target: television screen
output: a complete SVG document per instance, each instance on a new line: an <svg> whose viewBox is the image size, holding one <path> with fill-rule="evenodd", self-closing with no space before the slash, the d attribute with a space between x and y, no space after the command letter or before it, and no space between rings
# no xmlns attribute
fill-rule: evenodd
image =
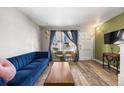
<svg viewBox="0 0 124 93"><path fill-rule="evenodd" d="M124 39L124 29L120 29L122 30L119 30L112 32L104 34L104 44L113 44L118 41L123 41Z"/></svg>
<svg viewBox="0 0 124 93"><path fill-rule="evenodd" d="M111 44L110 35L111 34L104 34L104 44Z"/></svg>

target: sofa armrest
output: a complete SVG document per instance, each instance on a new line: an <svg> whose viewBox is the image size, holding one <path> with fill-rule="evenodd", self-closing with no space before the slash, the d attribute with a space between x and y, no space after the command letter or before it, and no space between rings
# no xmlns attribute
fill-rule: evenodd
<svg viewBox="0 0 124 93"><path fill-rule="evenodd" d="M49 60L50 56L49 52L36 52L36 56L35 57L36 59L41 58L48 58Z"/></svg>
<svg viewBox="0 0 124 93"><path fill-rule="evenodd" d="M0 86L6 86L6 82L1 76L0 79Z"/></svg>

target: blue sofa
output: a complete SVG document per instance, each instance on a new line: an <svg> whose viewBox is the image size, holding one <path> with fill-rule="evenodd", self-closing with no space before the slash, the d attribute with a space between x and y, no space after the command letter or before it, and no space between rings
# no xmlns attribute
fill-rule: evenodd
<svg viewBox="0 0 124 93"><path fill-rule="evenodd" d="M30 53L29 53L22 55L10 58L7 59L15 66L15 67L17 71L16 75L15 76L12 80L7 83L6 83L4 79L0 77L0 85L16 86L29 86L34 85L34 84L38 79L48 65L49 63L49 53L47 52L32 52Z"/></svg>

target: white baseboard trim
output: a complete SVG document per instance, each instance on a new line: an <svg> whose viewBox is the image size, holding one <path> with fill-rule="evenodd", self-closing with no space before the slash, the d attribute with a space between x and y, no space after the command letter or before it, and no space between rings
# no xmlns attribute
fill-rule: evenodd
<svg viewBox="0 0 124 93"><path fill-rule="evenodd" d="M91 61L93 59L82 59L84 60L79 60L79 62L84 61Z"/></svg>
<svg viewBox="0 0 124 93"><path fill-rule="evenodd" d="M92 59L95 61L101 64L103 63L103 62L97 59Z"/></svg>
<svg viewBox="0 0 124 93"><path fill-rule="evenodd" d="M103 62L97 59L92 59L95 61L101 64L103 64ZM117 70L117 68L113 66L109 66L112 68L116 70ZM104 64L106 64L105 62ZM119 69L119 71L120 71L120 70Z"/></svg>
<svg viewBox="0 0 124 93"><path fill-rule="evenodd" d="M118 81L119 79L118 84L120 86L124 86L124 75L120 74L119 73L118 79L119 77Z"/></svg>

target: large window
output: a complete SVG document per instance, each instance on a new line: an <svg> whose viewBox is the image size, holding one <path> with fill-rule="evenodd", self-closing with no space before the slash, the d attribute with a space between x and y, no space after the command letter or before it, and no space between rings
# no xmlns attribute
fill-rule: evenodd
<svg viewBox="0 0 124 93"><path fill-rule="evenodd" d="M60 31L56 31L53 41L52 46L51 44L51 48L52 52L57 51L71 51L75 52L76 50L76 45L63 33L65 32ZM69 37L72 38L71 34L68 30Z"/></svg>

